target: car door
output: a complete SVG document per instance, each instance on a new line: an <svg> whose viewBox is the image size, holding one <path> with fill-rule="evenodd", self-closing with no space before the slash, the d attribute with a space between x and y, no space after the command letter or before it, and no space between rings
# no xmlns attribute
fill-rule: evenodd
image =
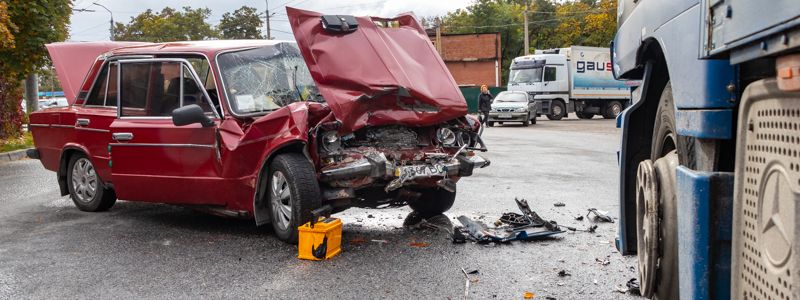
<svg viewBox="0 0 800 300"><path fill-rule="evenodd" d="M110 181L109 154L108 142L111 136L109 126L117 118L117 62L107 62L102 67L95 78L81 108L76 110L75 131L77 141L86 148L96 171L103 180Z"/></svg>
<svg viewBox="0 0 800 300"><path fill-rule="evenodd" d="M207 94L191 65L184 59L137 59L119 61L118 74L118 117L111 123L110 164L114 186L120 199L127 200L184 204L211 205L225 205L225 196L216 183L222 182L216 127L202 127L199 123L180 127L172 124L171 111L183 105L198 104L219 124L219 114L215 112Z"/></svg>

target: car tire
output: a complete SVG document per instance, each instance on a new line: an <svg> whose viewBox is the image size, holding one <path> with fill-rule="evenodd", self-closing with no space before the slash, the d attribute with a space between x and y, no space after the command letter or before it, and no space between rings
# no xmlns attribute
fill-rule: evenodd
<svg viewBox="0 0 800 300"><path fill-rule="evenodd" d="M420 190L420 197L415 200L409 202L410 208L419 214L422 218L426 219L443 213L450 209L454 203L456 196L456 192L450 192L444 189L436 187L438 188L431 188Z"/></svg>
<svg viewBox="0 0 800 300"><path fill-rule="evenodd" d="M270 165L266 190L269 196L269 206L272 225L275 234L280 240L292 244L297 243L298 227L311 221L311 211L321 206L321 194L314 167L301 153L288 153L276 156Z"/></svg>
<svg viewBox="0 0 800 300"><path fill-rule="evenodd" d="M674 196L677 192L673 181L671 186L660 186L660 194L669 195L661 197L658 204L660 214L657 231L659 236L658 265L655 275L653 299L677 299L679 294L678 269L678 239L677 216L677 201ZM678 155L678 161L680 165L686 165L693 159L689 147L690 143L687 138L678 136L676 129L674 101L672 95L671 83L668 82L661 95L654 126L650 161L654 162L675 150Z"/></svg>
<svg viewBox="0 0 800 300"><path fill-rule="evenodd" d="M494 126L494 122L490 121L487 121L487 123L488 127L492 127Z"/></svg>
<svg viewBox="0 0 800 300"><path fill-rule="evenodd" d="M522 126L526 127L530 125L531 121L530 119L530 115L529 113L526 117L526 119L522 122Z"/></svg>
<svg viewBox="0 0 800 300"><path fill-rule="evenodd" d="M594 115L593 113L590 113L576 112L576 116L580 119L591 119L595 116Z"/></svg>
<svg viewBox="0 0 800 300"><path fill-rule="evenodd" d="M85 155L80 153L71 156L68 163L67 172L67 180L68 190L71 198L76 207L82 211L93 212L105 211L111 208L115 203L117 199L113 189L107 189L101 179L97 174L91 160Z"/></svg>
<svg viewBox="0 0 800 300"><path fill-rule="evenodd" d="M610 101L606 106L606 108L603 113L603 117L606 119L614 119L620 114L623 109L622 103L618 101Z"/></svg>
<svg viewBox="0 0 800 300"><path fill-rule="evenodd" d="M551 103L551 114L548 114L547 117L550 120L560 120L565 116L566 116L565 110L565 106L563 102L559 100L553 100Z"/></svg>

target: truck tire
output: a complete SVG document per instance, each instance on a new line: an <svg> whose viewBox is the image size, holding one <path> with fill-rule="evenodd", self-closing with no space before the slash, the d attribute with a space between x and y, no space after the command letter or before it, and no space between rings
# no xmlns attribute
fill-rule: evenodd
<svg viewBox="0 0 800 300"><path fill-rule="evenodd" d="M677 201L675 197L677 192L674 180L670 180L664 176L660 176L658 182L658 193L651 197L658 203L657 234L657 246L648 253L658 262L655 270L643 270L642 257L648 248L643 248L642 243L638 243L640 259L640 280L644 280L642 273L649 272L655 276L649 291L642 289L643 296L650 296L656 299L675 299L679 298L678 264ZM677 152L677 160L679 165L687 165L692 156L689 147L690 143L687 138L678 136L676 129L674 100L672 94L671 84L669 81L662 92L655 118L652 141L650 163L672 155L673 151ZM642 239L641 226L638 226L637 239ZM642 176L641 171L637 176L637 183ZM637 207L637 212L641 212L642 207ZM640 218L640 213L637 213L637 222ZM670 171L674 174L674 170Z"/></svg>
<svg viewBox="0 0 800 300"><path fill-rule="evenodd" d="M576 116L580 119L592 119L594 116L594 114L590 113L576 112Z"/></svg>
<svg viewBox="0 0 800 300"><path fill-rule="evenodd" d="M272 224L275 234L279 239L287 243L293 244L297 243L297 228L311 220L311 211L321 206L321 194L314 167L302 154L296 153L279 154L270 164L267 190L270 203L269 207Z"/></svg>
<svg viewBox="0 0 800 300"><path fill-rule="evenodd" d="M102 179L96 174L95 169L89 158L82 153L78 153L71 156L67 168L67 180L68 190L71 198L76 207L82 211L93 212L105 211L111 208L115 203L117 199L113 189L106 189Z"/></svg>
<svg viewBox="0 0 800 300"><path fill-rule="evenodd" d="M456 192L450 192L438 187L436 188L431 188L419 190L421 194L420 197L413 201L409 202L409 207L413 210L418 213L419 216L425 219L444 213L452 207L456 197Z"/></svg>
<svg viewBox="0 0 800 300"><path fill-rule="evenodd" d="M494 126L494 122L492 121L487 121L487 123L488 127L492 127Z"/></svg>
<svg viewBox="0 0 800 300"><path fill-rule="evenodd" d="M605 110L603 112L603 117L606 119L613 119L617 117L622 111L623 110L623 106L621 102L617 101L610 101L606 106Z"/></svg>
<svg viewBox="0 0 800 300"><path fill-rule="evenodd" d="M547 117L550 120L561 120L565 115L566 117L566 111L564 103L560 100L553 100L551 103L551 114L548 114Z"/></svg>

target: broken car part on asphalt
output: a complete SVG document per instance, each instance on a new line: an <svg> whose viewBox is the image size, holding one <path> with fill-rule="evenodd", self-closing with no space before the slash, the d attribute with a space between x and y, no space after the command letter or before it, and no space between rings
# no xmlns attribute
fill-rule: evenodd
<svg viewBox="0 0 800 300"><path fill-rule="evenodd" d="M556 222L545 220L530 209L526 200L522 199L515 199L516 203L523 214L507 213L501 217L501 223L510 222L503 225L490 228L481 221L471 219L463 215L457 218L462 223L463 227L454 229L453 240L456 243L464 242L468 239L480 243L503 242L509 242L515 240L536 240L550 237L556 234L564 233Z"/></svg>
<svg viewBox="0 0 800 300"><path fill-rule="evenodd" d="M590 214L594 214L594 219L598 221L605 222L614 223L614 221L612 217L608 216L608 212L599 210L594 208L590 208L589 210L588 208L587 218Z"/></svg>

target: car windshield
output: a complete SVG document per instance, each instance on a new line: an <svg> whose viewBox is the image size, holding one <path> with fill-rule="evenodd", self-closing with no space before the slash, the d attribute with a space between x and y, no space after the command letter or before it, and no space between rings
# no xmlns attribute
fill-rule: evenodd
<svg viewBox="0 0 800 300"><path fill-rule="evenodd" d="M542 80L542 73L543 67L538 67L536 68L512 69L510 73L509 83L515 84L541 82Z"/></svg>
<svg viewBox="0 0 800 300"><path fill-rule="evenodd" d="M495 99L496 102L527 102L527 95L523 93L500 93Z"/></svg>
<svg viewBox="0 0 800 300"><path fill-rule="evenodd" d="M318 91L307 67L296 45L289 43L281 43L273 46L268 46L252 49L221 54L218 59L219 67L227 98L232 110L238 115L254 114L272 111L298 101L322 101Z"/></svg>

